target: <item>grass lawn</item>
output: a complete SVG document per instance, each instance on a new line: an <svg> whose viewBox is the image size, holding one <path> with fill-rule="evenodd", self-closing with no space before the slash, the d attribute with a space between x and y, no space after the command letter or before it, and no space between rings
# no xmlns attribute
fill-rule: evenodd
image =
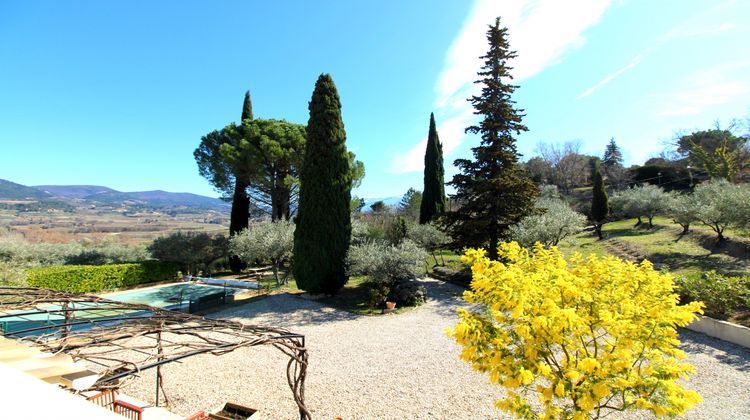
<svg viewBox="0 0 750 420"><path fill-rule="evenodd" d="M600 241L590 232L585 232L566 239L560 245L561 250L567 254L574 252L591 253L602 255L616 253L616 248L625 248L633 254L638 254L655 263L665 266L675 273L689 276L700 275L704 272L714 270L722 274L743 275L750 275L750 238L743 232L729 230L725 232L729 240L721 244L716 241L714 232L708 227L701 225L691 226L691 232L681 237L681 228L666 218L658 217L654 219L654 227L650 229L646 226L634 227L635 219L629 219L606 224L603 229L605 240Z"/></svg>

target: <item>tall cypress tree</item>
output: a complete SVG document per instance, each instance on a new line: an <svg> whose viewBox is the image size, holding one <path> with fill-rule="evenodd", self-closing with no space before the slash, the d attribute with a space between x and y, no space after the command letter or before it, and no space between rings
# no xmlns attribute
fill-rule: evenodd
<svg viewBox="0 0 750 420"><path fill-rule="evenodd" d="M593 163L593 195L591 207L591 218L594 223L595 231L599 239L603 239L602 228L604 222L610 211L607 194L604 185L603 179L598 161Z"/></svg>
<svg viewBox="0 0 750 420"><path fill-rule="evenodd" d="M247 192L248 182L241 174L235 174L235 181L230 218L230 237L249 227L249 220L250 204ZM253 119L252 106L249 89L245 94L241 117L241 121ZM232 255L229 259L230 270L234 273L239 273L245 266L244 262L236 255Z"/></svg>
<svg viewBox="0 0 750 420"><path fill-rule="evenodd" d="M516 148L514 136L528 130L522 123L522 110L517 110L511 96L517 87L508 83L511 78L507 61L516 57L515 52L509 50L506 28L500 28L500 19L496 18L495 24L490 26L486 36L491 48L483 57L484 64L478 74L481 78L475 82L482 85L482 93L469 99L474 108L474 113L482 117L478 124L467 128L467 132L481 134L480 145L472 149L475 160L459 159L454 162L460 172L454 176L451 184L457 189L453 198L461 208L446 214L443 220L457 247L488 247L488 258L498 259L498 242L506 236L510 226L517 223L525 216L533 212L535 198L538 194L537 188L518 165L519 155Z"/></svg>
<svg viewBox="0 0 750 420"><path fill-rule="evenodd" d="M341 107L338 92L330 75L323 74L318 78L309 106L310 116L307 127L307 143L300 178L299 204L294 239L294 256L293 271L298 287L312 294L322 293L335 294L346 282L345 261L351 238L350 203L351 199L352 174L349 161L350 157L345 145L346 135L341 115Z"/></svg>
<svg viewBox="0 0 750 420"><path fill-rule="evenodd" d="M443 214L445 209L444 172L442 148L436 128L434 116L431 112L428 139L425 154L424 162L425 166L424 173L424 186L420 208L419 224L429 223L436 216Z"/></svg>

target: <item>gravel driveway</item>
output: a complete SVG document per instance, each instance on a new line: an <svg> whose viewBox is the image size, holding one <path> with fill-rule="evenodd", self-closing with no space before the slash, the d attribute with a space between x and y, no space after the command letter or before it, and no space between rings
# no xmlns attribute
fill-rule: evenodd
<svg viewBox="0 0 750 420"><path fill-rule="evenodd" d="M467 419L504 417L492 404L504 394L500 387L490 385L486 377L473 371L458 359L459 348L443 332L456 323L455 309L462 305L461 288L438 280L424 279L430 301L417 309L396 315L376 316L361 316L334 309L291 295L277 295L255 302L214 313L210 317L225 318L258 324L278 325L305 335L310 357L306 387L306 402L314 417L331 419L337 416L347 419L392 418L446 418ZM259 409L265 418L297 418L296 408L285 378L286 356L271 348L240 349L222 356L196 356L180 364L170 364L162 369L165 387L173 411L185 416L230 400ZM681 331L683 346L697 372L687 383L704 397L704 401L688 413L688 418L750 418L750 350L688 331ZM153 372L144 372L144 377L128 385L124 392L153 403L154 381Z"/></svg>

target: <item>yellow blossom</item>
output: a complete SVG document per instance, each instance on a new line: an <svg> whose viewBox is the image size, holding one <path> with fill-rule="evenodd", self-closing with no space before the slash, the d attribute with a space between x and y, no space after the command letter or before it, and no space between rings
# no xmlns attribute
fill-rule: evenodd
<svg viewBox="0 0 750 420"><path fill-rule="evenodd" d="M608 403L622 410L639 409L648 410L658 416L679 416L700 400L698 394L685 388L678 380L693 372L690 365L677 361L685 356L677 347L679 343L676 327L689 324L701 310L701 303L679 305L672 276L655 270L649 262L637 264L620 260L615 257L575 254L566 260L556 247L546 248L538 244L531 249L525 249L512 242L500 245L502 263L490 261L483 250L468 250L462 260L472 265L471 289L463 294L467 302L484 306L484 310L458 310L459 323L447 332L462 348L460 357L478 371L489 373L491 381L510 389L536 384L541 410L537 412L523 396L510 392L508 398L495 402L498 408L524 418L587 418L601 400L618 395Z"/></svg>

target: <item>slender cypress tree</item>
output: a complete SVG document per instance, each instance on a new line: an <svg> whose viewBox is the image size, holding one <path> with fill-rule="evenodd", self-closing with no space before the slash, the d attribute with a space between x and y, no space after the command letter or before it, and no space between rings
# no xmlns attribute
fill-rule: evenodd
<svg viewBox="0 0 750 420"><path fill-rule="evenodd" d="M434 114L431 113L430 118L429 132L424 161L425 165L424 174L424 187L420 209L419 224L429 223L434 217L444 214L445 208L444 172L442 148L436 128Z"/></svg>
<svg viewBox="0 0 750 420"><path fill-rule="evenodd" d="M474 160L459 159L454 162L460 172L454 176L451 184L457 189L453 199L460 207L455 211L447 213L443 219L456 247L488 247L488 258L498 260L498 246L500 239L506 236L510 226L517 223L525 216L534 212L534 201L539 191L518 164L519 157L513 137L528 129L522 124L523 110L517 110L511 96L517 87L508 83L511 78L507 61L516 57L515 52L510 51L507 36L507 28L500 28L500 19L496 18L495 24L490 26L486 36L491 47L483 58L485 63L478 75L482 78L474 83L482 84L482 93L469 99L474 108L474 113L482 117L478 124L467 128L467 132L481 134L481 144L473 149Z"/></svg>
<svg viewBox="0 0 750 420"><path fill-rule="evenodd" d="M294 256L293 271L298 287L312 294L324 293L335 294L346 282L345 261L351 238L350 208L352 179L348 152L345 145L346 135L341 115L341 107L338 92L330 75L324 73L318 78L309 106L310 116L307 127L307 143L300 178L299 204L294 239Z"/></svg>
<svg viewBox="0 0 750 420"><path fill-rule="evenodd" d="M599 239L603 239L602 231L602 227L606 218L608 215L610 210L608 202L608 197L604 185L603 178L601 172L599 162L593 162L593 195L591 207L591 218L594 223L595 231Z"/></svg>
<svg viewBox="0 0 750 420"><path fill-rule="evenodd" d="M235 174L235 181L230 218L230 237L249 227L249 217L250 207L249 198L247 193L248 181L240 174ZM249 90L245 92L241 117L241 121L253 119L252 106ZM229 259L230 270L234 273L238 273L245 267L245 263L236 255L232 255Z"/></svg>
<svg viewBox="0 0 750 420"><path fill-rule="evenodd" d="M253 120L253 115L252 104L249 89L245 94L241 118L241 122L247 119Z"/></svg>

